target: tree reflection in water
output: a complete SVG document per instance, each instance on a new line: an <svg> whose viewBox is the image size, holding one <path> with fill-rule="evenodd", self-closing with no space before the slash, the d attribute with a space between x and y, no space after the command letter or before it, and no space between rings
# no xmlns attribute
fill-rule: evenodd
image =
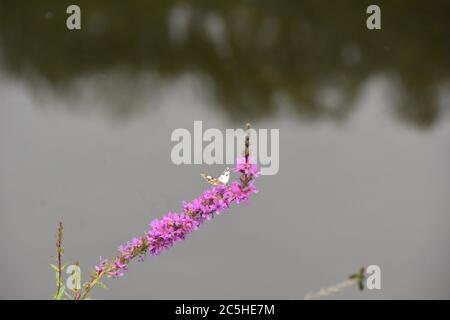
<svg viewBox="0 0 450 320"><path fill-rule="evenodd" d="M355 98L365 80L374 75L386 75L401 98L393 104L394 111L402 120L421 128L430 128L444 112L438 101L438 92L448 92L450 64L450 46L448 41L450 2L443 0L430 3L418 0L402 1L378 1L382 14L382 31L368 31L365 25L366 9L372 1L217 1L141 1L137 0L98 2L84 0L76 1L82 11L82 31L69 31L65 28L66 8L71 1L45 1L25 2L2 0L0 4L0 50L3 69L34 87L37 79L44 80L58 92L67 93L74 81L88 75L100 75L120 69L126 76L105 94L115 91L132 97L139 75L151 72L169 81L187 73L192 73L210 81L219 106L233 119L245 114L255 118L272 114L276 108L275 96L285 95L302 118L344 120L353 108ZM113 103L105 110L119 117L136 111L141 107L131 102L116 107Z"/></svg>

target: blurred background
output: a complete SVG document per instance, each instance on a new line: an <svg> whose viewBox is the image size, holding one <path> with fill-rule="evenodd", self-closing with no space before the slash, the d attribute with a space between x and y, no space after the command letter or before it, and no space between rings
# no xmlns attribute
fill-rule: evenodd
<svg viewBox="0 0 450 320"><path fill-rule="evenodd" d="M354 287L334 297L348 299L373 299L450 298L450 278L446 275L449 266L450 224L450 58L450 1L438 1L214 1L27 1L0 0L0 298L50 298L54 290L54 276L50 266L58 220L64 221L67 262L80 261L84 277L101 256L112 256L118 245L145 231L150 220L180 209L182 200L192 200L208 186L200 179L199 173L220 174L223 166L175 165L170 160L172 130L182 127L192 131L194 120L202 120L204 128L238 128L250 121L255 128L280 128L280 170L278 175L261 177L256 183L261 192L253 197L249 206L238 206L208 223L182 243L158 257L132 265L129 273L120 280L107 280L108 290L94 290L93 298L152 299L302 299L304 295L345 279L363 265L375 264L381 266L381 289L361 292ZM66 28L66 8L71 4L80 5L82 30L70 31ZM366 29L366 8L372 4L380 5L382 30Z"/></svg>

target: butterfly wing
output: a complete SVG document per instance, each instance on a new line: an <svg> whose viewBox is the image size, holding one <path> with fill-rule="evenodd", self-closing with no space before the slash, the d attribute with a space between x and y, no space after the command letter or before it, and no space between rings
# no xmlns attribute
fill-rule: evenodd
<svg viewBox="0 0 450 320"><path fill-rule="evenodd" d="M209 183L216 186L218 185L222 185L222 183L217 179L205 174L201 174L202 177Z"/></svg>
<svg viewBox="0 0 450 320"><path fill-rule="evenodd" d="M229 182L230 176L230 170L231 169L227 168L226 169L218 179L221 183L225 185Z"/></svg>
<svg viewBox="0 0 450 320"><path fill-rule="evenodd" d="M225 185L229 182L230 176L230 170L229 168L225 168L227 169L221 174L219 178L214 178L211 176L205 174L201 174L202 177L209 183L216 186L221 185Z"/></svg>

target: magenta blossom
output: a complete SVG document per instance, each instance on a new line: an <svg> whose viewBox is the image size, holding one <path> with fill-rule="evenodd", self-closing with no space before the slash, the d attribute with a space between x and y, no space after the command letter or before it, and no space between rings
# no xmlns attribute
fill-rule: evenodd
<svg viewBox="0 0 450 320"><path fill-rule="evenodd" d="M182 213L178 213L170 212L161 219L155 219L150 224L150 230L146 232L144 236L135 238L118 248L119 255L110 263L105 259L101 258L99 265L95 266L95 270L97 274L104 273L110 277L121 277L128 268L128 264L133 258L138 257L140 261L147 255L154 256L158 255L163 251L170 248L177 242L186 239L187 235L195 230L207 220L211 220L214 216L227 209L234 203L247 202L250 195L257 192L256 188L253 183L252 179L259 176L257 165L249 162L244 158L238 160L233 172L240 172L246 176L248 180L245 184L242 182L233 181L228 185L216 186L207 190L199 197L189 202L182 201Z"/></svg>
<svg viewBox="0 0 450 320"><path fill-rule="evenodd" d="M233 170L233 172L240 172L246 175L249 175L253 177L258 177L259 175L258 166L255 161L253 157L249 157L247 162L245 157L241 158L238 158L236 167Z"/></svg>

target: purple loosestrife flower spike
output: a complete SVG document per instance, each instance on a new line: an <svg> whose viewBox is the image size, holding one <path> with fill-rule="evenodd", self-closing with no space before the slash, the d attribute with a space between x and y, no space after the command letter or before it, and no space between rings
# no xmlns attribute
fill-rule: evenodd
<svg viewBox="0 0 450 320"><path fill-rule="evenodd" d="M217 186L207 190L199 197L190 202L182 201L182 213L178 213L170 212L162 218L153 220L150 224L150 230L146 232L143 237L136 237L125 244L119 246L118 250L118 254L112 262L108 262L106 259L100 258L100 264L95 267L95 272L99 275L103 273L110 277L121 277L128 269L128 265L136 256L141 262L146 255L156 256L165 250L170 249L176 242L184 240L193 231L198 229L205 221L210 220L216 215L226 210L234 203L238 204L242 202L247 203L250 195L257 192L257 190L253 183L253 178L258 177L259 175L257 164L251 162L251 157L246 163L246 158L242 158L237 160L237 164L233 171L243 173L248 181L244 186L242 182L233 181L229 185Z"/></svg>
<svg viewBox="0 0 450 320"><path fill-rule="evenodd" d="M121 277L128 268L129 263L135 258L142 261L146 255L154 256L158 255L163 251L172 247L176 242L184 240L192 231L196 230L207 220L211 220L214 216L227 209L234 203L248 203L249 195L258 192L253 182L259 175L258 167L250 156L250 124L246 124L247 133L245 140L244 158L238 159L236 166L232 171L242 173L238 181L234 181L227 185L216 186L207 190L199 197L190 202L182 201L182 213L170 212L161 219L156 219L151 222L150 229L143 236L134 238L130 241L118 247L118 255L110 261L100 257L100 263L95 267L90 281L84 285L84 291L75 298L84 299L95 285L99 284L102 276L115 277Z"/></svg>

